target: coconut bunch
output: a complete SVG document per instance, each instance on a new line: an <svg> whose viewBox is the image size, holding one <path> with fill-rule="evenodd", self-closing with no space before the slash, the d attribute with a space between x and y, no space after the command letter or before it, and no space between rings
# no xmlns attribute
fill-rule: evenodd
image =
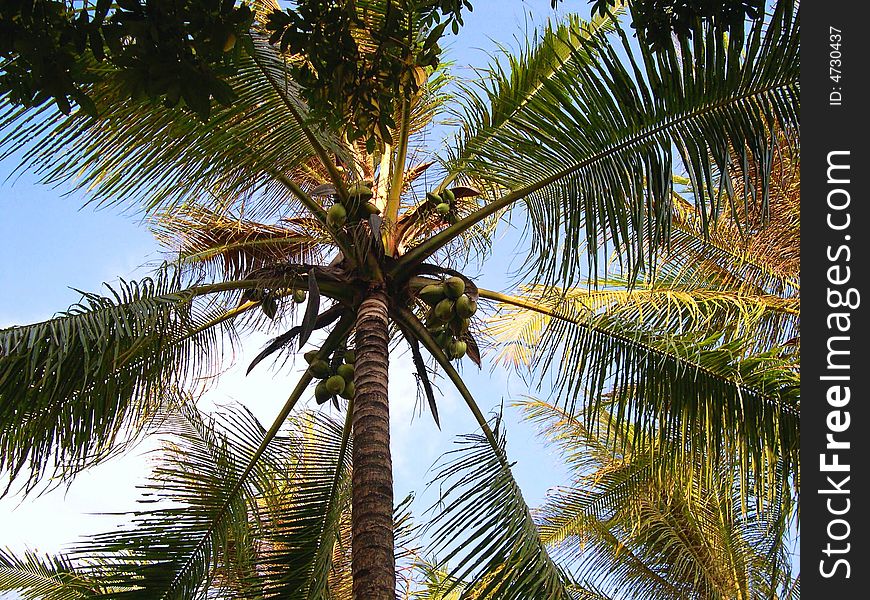
<svg viewBox="0 0 870 600"><path fill-rule="evenodd" d="M446 221L451 221L451 216L455 216L455 202L456 198L454 192L450 189L444 189L440 194L433 192L426 193L426 199L429 204L437 215Z"/></svg>
<svg viewBox="0 0 870 600"><path fill-rule="evenodd" d="M425 325L435 340L450 359L460 359L466 354L467 348L466 335L470 324L470 320L477 310L477 302L466 293L466 284L462 278L453 276L440 283L430 284L419 290L418 297L430 306L425 319Z"/></svg>
<svg viewBox="0 0 870 600"><path fill-rule="evenodd" d="M327 226L334 230L340 229L348 223L354 223L367 220L370 215L380 213L379 208L371 201L373 194L371 181L364 181L352 185L348 190L348 197L345 204L336 200L328 210L326 218Z"/></svg>
<svg viewBox="0 0 870 600"><path fill-rule="evenodd" d="M275 319L278 311L280 294L268 290L258 289L243 290L241 301L243 302L248 301L259 302L262 312L270 319ZM293 289L291 297L295 303L300 304L305 302L307 295L304 289Z"/></svg>
<svg viewBox="0 0 870 600"><path fill-rule="evenodd" d="M337 397L348 399L353 398L355 391L353 380L355 356L353 351L342 349L337 350L327 359L318 358L320 349L305 352L304 357L309 364L309 370L315 378L320 380L315 387L315 399L318 404L322 404L332 398L337 405Z"/></svg>

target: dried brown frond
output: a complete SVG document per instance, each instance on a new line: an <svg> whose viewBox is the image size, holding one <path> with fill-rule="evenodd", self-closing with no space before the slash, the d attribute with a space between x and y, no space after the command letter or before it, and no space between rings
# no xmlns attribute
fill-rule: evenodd
<svg viewBox="0 0 870 600"><path fill-rule="evenodd" d="M314 263L320 261L323 255L323 246L328 239L314 218L298 218L282 219L279 225L266 224L218 213L202 206L188 206L183 209L159 215L153 226L155 235L160 243L177 254L182 264L207 271L222 273L224 277L234 278L243 276L255 269L271 265L292 262Z"/></svg>

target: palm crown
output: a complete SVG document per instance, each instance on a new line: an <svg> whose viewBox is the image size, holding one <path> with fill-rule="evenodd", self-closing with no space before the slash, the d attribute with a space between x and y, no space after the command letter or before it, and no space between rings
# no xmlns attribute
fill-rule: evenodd
<svg viewBox="0 0 870 600"><path fill-rule="evenodd" d="M127 88L107 74L89 89L100 117L8 107L3 117L6 153L21 151L21 166L38 171L46 182L64 182L87 190L93 202L138 205L152 218L158 236L181 254L147 281L123 283L109 295L85 294L82 303L48 321L0 331L0 466L33 485L49 470L68 477L113 453L163 420L192 379L215 371L224 341L273 320L290 325L295 300L307 300L303 318L272 341L256 360L295 353L321 328L326 338L270 428L250 429L244 453L221 458L226 468L198 492L189 490L176 497L189 505L183 532L171 523L180 513L154 510L128 533L95 539L106 565L94 567L98 590L120 597L192 597L227 574L228 553L240 554L245 533L234 529L272 491L254 490L274 462L284 423L315 377L323 377L316 398L347 407L347 419L319 466L310 496L292 503L287 523L304 524L304 513L320 519L315 543L303 545L291 527L269 545L274 552L263 571L278 573L271 589L248 588L247 594L321 594L340 538L338 498L346 491L346 464L351 456L354 598L393 598L395 579L387 374L390 341L402 337L410 347L423 392L437 421L437 403L424 350L460 393L481 427L444 471L445 481L463 475L444 497L451 504L434 523L434 542L463 563L458 576L483 578L486 597L571 597L571 581L546 552L509 468L502 429L490 426L452 362L466 357L480 365L486 322L477 317L476 304L499 303L548 317L536 327L547 342L540 369L557 368L564 409L571 411L610 385L624 408L613 413L617 422L657 420L667 424L665 442L712 463L735 452L759 492L780 457L793 467L797 438L795 381L779 356L746 357L744 331L703 339L667 339L621 330L617 323L586 323L564 307L565 291L595 273L599 258L614 252L624 266L629 290L641 272L651 273L663 244L702 243L724 207L734 206L735 225L767 212L772 154L797 126L799 28L791 2L781 2L765 20L725 35L704 24L656 53L632 42L611 15L585 22L573 17L545 29L529 48L467 83L452 81L463 100L448 95L447 74L424 63L431 23L416 18L413 4L400 4L409 35L393 117L370 123L376 105L338 107L348 127L326 127L297 73L302 56L269 44L266 15L278 6L262 1L230 82L238 100L202 121L188 112L125 98ZM474 249L484 253L503 216L520 212L529 233L526 272L549 302L482 289L460 271ZM387 1L356 2L359 26L352 30L362 57L377 54L377 30L397 7ZM444 155L426 156L421 135L444 104L453 101L461 131ZM673 169L686 169L694 201L684 206L673 194ZM763 193L740 213L732 176ZM193 486L194 462L178 466L179 481ZM154 546L146 540L176 534L178 543ZM287 485L307 486L304 472ZM691 243L680 236L696 226Z"/></svg>

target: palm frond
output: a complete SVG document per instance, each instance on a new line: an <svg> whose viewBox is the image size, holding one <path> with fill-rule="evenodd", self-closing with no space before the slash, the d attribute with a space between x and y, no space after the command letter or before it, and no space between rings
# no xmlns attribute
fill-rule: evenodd
<svg viewBox="0 0 870 600"><path fill-rule="evenodd" d="M272 487L260 493L258 500L260 525L258 536L257 570L251 574L247 592L238 597L260 598L264 594L277 597L317 599L330 597L330 587L338 583L333 578L336 554L341 554L342 534L350 504L350 435L349 418L344 426L321 415L310 414L294 419L297 440L294 454L296 458L287 473L277 473Z"/></svg>
<svg viewBox="0 0 870 600"><path fill-rule="evenodd" d="M286 468L288 457L294 456L294 440L288 436L277 436L261 451L261 445L268 433L251 414L242 409L226 410L220 419L203 415L188 404L168 418L164 429L169 437L163 454L153 473L153 480L142 500L149 508L131 514L130 525L119 531L97 535L75 548L74 557L84 562L101 561L93 569L93 576L111 591L110 598L195 598L213 586L215 590L226 592L254 566L256 531L253 518L258 491L272 485L272 477Z"/></svg>
<svg viewBox="0 0 870 600"><path fill-rule="evenodd" d="M736 203L734 213L723 215L714 225L709 237L711 242L718 247L738 249L750 257L752 262L769 273L787 281L799 278L800 238L800 139L779 134L776 139L771 159L770 188L766 190L752 189L752 180L737 174L730 183L738 196L745 196L748 201ZM674 227L698 235L700 217L694 207L686 202L675 203L675 210L681 203L685 209L675 211ZM769 211L763 211L757 202L750 201L753 196L763 196L766 192ZM749 170L758 169L757 165L749 165Z"/></svg>
<svg viewBox="0 0 870 600"><path fill-rule="evenodd" d="M20 558L5 550L0 549L0 592L16 592L21 600L77 600L94 597L99 590L96 582L90 581L82 574L78 572L70 560L64 556L43 556L31 551L26 552Z"/></svg>
<svg viewBox="0 0 870 600"><path fill-rule="evenodd" d="M633 422L640 437L650 430L660 430L664 440L675 442L663 455L667 461L686 460L686 453L703 456L712 464L735 452L741 456L746 475L761 484L772 466L769 456L781 457L791 469L797 469L799 441L799 379L794 358L781 353L779 348L759 353L751 353L755 340L742 337L723 342L719 332L692 331L676 334L665 331L651 332L631 321L609 314L591 314L584 308L574 311L569 303L555 310L533 302L480 290L480 296L549 315L553 319L533 347L531 365L541 383L551 374L553 390L566 410L576 415L597 411L605 391L620 406L614 415L617 423Z"/></svg>
<svg viewBox="0 0 870 600"><path fill-rule="evenodd" d="M186 205L180 209L158 215L151 225L156 237L163 245L176 252L178 265L198 274L229 279L239 279L260 268L282 263L319 263L332 240L319 222L312 218L283 219L277 226L244 219L229 212L217 212L203 206Z"/></svg>
<svg viewBox="0 0 870 600"><path fill-rule="evenodd" d="M771 17L760 20L747 31L734 31L727 38L699 23L690 40L675 40L658 54L643 45L633 48L623 28L617 28L619 42L613 43L604 32L594 33L589 41L576 37L560 39L549 31L540 44L566 48L568 56L541 83L540 91L526 100L504 125L490 132L454 170L481 183L481 190L508 189L508 195L494 195L473 215L406 256L408 264L418 262L476 222L523 200L527 209L531 247L527 267L545 284L573 285L587 265L594 269L600 254L615 249L632 274L648 263L670 232L672 173L677 158L687 170L705 226L721 212L723 198L733 199L733 193L721 194L716 177L718 173L743 173L742 164L756 164L754 189L768 190L774 131L790 131L798 125L799 25L791 2L778 3ZM468 129L488 115L486 98L473 101L486 112L469 110ZM512 79L525 80L526 64L516 63Z"/></svg>
<svg viewBox="0 0 870 600"><path fill-rule="evenodd" d="M568 591L569 580L547 553L541 542L530 511L513 476L504 451L504 429L498 419L494 428L499 447L495 450L485 435L462 435L457 442L460 447L444 455L431 485L438 485L440 490L439 510L430 522L433 549L445 563L456 562L449 575L451 581L465 581L466 588L460 597L512 599L545 598L551 599L570 598Z"/></svg>
<svg viewBox="0 0 870 600"><path fill-rule="evenodd" d="M133 513L130 528L96 536L79 548L77 555L82 560L111 563L109 568L96 566L94 572L102 584L113 590L111 598L176 599L195 597L216 584L216 592L235 593L234 584L250 579L256 550L251 532L258 499L274 488L275 473L286 473L288 465L284 462L300 444L298 435L280 435L282 426L314 376L307 370L299 380L268 431L247 411L230 412L222 428L215 427L215 418L203 417L191 404L183 405L176 418L169 420L174 441L163 464L155 470L155 481L146 503L158 503L157 508ZM330 333L317 356L328 357L351 330L352 320L341 320ZM228 584L228 590L221 590L220 583Z"/></svg>
<svg viewBox="0 0 870 600"><path fill-rule="evenodd" d="M622 280L598 281L606 286L598 289L591 286L562 290L539 285L522 286L518 291L518 297L533 299L535 303L561 314L584 315L589 322L601 314L634 323L636 327L650 332L679 334L702 330L719 333L723 342L742 338L755 340L755 348L761 351L784 344L798 334L800 304L798 298L784 298L770 294L750 292L740 287L719 286L700 279L674 280L660 275L654 282L630 285ZM531 365L533 361L532 350L537 347L553 319L551 315L501 303L495 315L487 320L488 331L500 347L496 360L516 366Z"/></svg>
<svg viewBox="0 0 870 600"><path fill-rule="evenodd" d="M91 201L100 204L123 203L152 210L173 208L189 200L203 202L212 197L210 207L219 211L244 206L249 215L283 215L298 212L298 202L276 175L292 178L310 168L311 159L323 161L317 149L324 147L337 154L342 146L322 132L315 133L291 113L303 118L305 111L288 76L285 61L257 32L253 33L254 58L245 55L240 61L238 73L229 80L239 99L230 107L218 110L206 124L181 109L162 108L149 101L131 100L123 94L121 85L108 73L89 92L102 113L94 120L78 112L66 117L50 107L33 110L6 107L0 118L0 128L6 135L0 147L3 158L19 152L21 168L36 173L44 183L69 186L87 192Z"/></svg>
<svg viewBox="0 0 870 600"><path fill-rule="evenodd" d="M745 177L735 176L732 183L738 197L746 197L747 201L735 204L734 211L722 215L705 231L703 217L695 206L678 194L673 195L673 230L669 247L662 253L659 271L663 276L676 281L703 281L715 286L741 290L756 294L774 294L788 299L799 296L800 233L799 140L786 140L781 136L776 140L771 165L770 187L766 192L769 210L763 212L757 203L748 201L752 196L764 195L765 190L753 189Z"/></svg>
<svg viewBox="0 0 870 600"><path fill-rule="evenodd" d="M575 15L568 15L556 25L548 24L540 34L533 34L536 42L514 54L503 48L502 53L508 65L495 61L474 84L459 82L465 103L453 109L452 115L461 126L455 146L447 149L448 157L445 165L449 172L447 182L462 173L465 164L478 155L478 149L483 147L501 131L510 128L527 105L546 93L546 82L556 78L568 60L579 58L572 55L572 49L582 46L583 42L600 33L613 33L615 25L614 15L595 15L588 23Z"/></svg>
<svg viewBox="0 0 870 600"><path fill-rule="evenodd" d="M520 403L525 411L568 456L586 456L573 467L574 483L550 494L544 506L536 514L543 537L557 555L577 566L580 580L629 598L738 597L766 598L773 588L790 582L789 565L784 561L783 514L790 511L789 498L776 497L770 502L760 501L764 509L746 510L734 465L718 469L713 478L701 476L704 461L694 460L664 474L655 465L659 440L650 438L626 452L607 435L589 428L553 405L539 400ZM606 409L597 415L600 420L613 421ZM780 490L788 487L780 472ZM622 437L634 437L626 430Z"/></svg>
<svg viewBox="0 0 870 600"><path fill-rule="evenodd" d="M53 466L58 474L68 476L106 457L120 440L135 438L173 398L174 390L192 378L207 375L221 360L222 335L233 332L230 323L215 318L225 312L214 302L195 301L179 274L164 269L153 279L121 283L106 296L84 292L82 301L56 317L38 324L10 327L0 332L0 469L7 469L13 479L22 471L30 473L26 484L33 487L41 475Z"/></svg>

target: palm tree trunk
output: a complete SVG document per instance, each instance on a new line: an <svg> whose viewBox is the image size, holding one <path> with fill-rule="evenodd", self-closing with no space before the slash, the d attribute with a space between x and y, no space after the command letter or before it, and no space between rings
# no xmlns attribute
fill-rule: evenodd
<svg viewBox="0 0 870 600"><path fill-rule="evenodd" d="M388 326L387 297L383 290L372 290L360 306L356 328L355 394L352 419L353 437L352 520L352 555L353 599L358 600L394 600L396 579L395 570L393 520L393 487L389 429L388 382Z"/></svg>

